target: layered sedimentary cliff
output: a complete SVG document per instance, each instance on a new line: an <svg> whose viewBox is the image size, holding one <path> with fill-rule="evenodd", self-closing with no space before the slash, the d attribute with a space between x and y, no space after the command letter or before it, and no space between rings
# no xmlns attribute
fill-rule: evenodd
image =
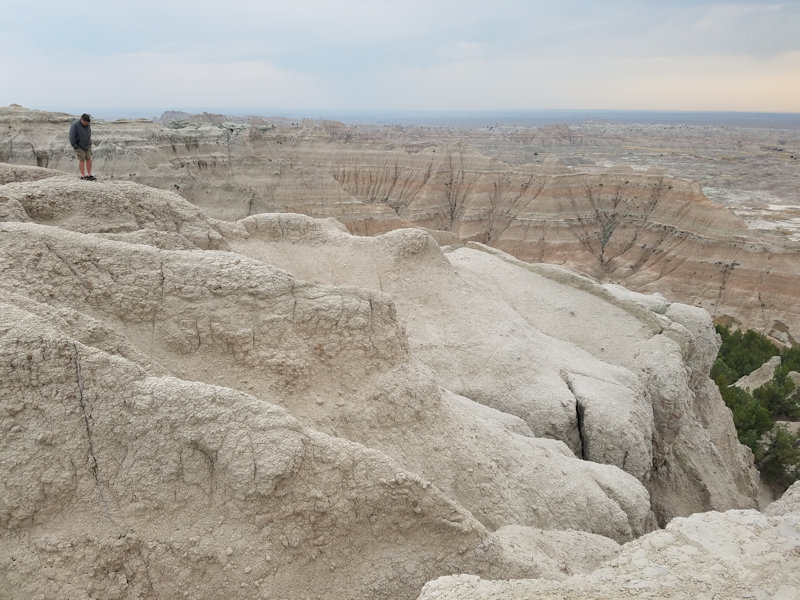
<svg viewBox="0 0 800 600"><path fill-rule="evenodd" d="M0 428L0 587L10 597L124 598L276 596L291 588L293 597L414 598L429 579L461 573L503 580L591 571L627 543L675 517L699 511L756 507L757 477L749 452L738 444L729 413L707 375L718 344L707 312L599 283L559 267L530 265L482 244L443 250L425 230L401 229L374 237L355 237L337 222L293 214L259 214L233 222L214 219L176 194L125 181L85 182L51 169L4 164L0 166Z"/></svg>
<svg viewBox="0 0 800 600"><path fill-rule="evenodd" d="M708 201L698 184L680 178L682 173L580 164L566 167L545 151L549 148L572 149L602 145L603 139L585 137L565 127L481 134L426 128L358 128L330 122L287 123L280 121L227 122L211 116L193 121L173 121L169 128L146 120L95 123L95 171L115 180L130 180L177 192L215 217L232 221L263 212L296 212L319 218L334 216L354 233L371 235L411 225L432 229L439 240L457 244L477 240L528 261L560 264L599 279L644 292L655 292L708 310L716 320L762 331L784 342L794 342L800 328L798 247L784 238L755 232L725 208ZM64 138L71 116L12 107L0 109L0 160L76 172L75 160ZM493 148L510 163L487 157ZM535 162L517 164L521 156Z"/></svg>

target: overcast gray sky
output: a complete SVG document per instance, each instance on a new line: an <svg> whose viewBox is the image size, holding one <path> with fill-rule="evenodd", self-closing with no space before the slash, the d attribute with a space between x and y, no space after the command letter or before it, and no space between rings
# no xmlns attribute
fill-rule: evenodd
<svg viewBox="0 0 800 600"><path fill-rule="evenodd" d="M476 110L593 109L711 110L800 112L800 1L576 0L279 0L145 0L125 1L4 0L0 16L0 106L15 103L34 108L148 107L158 108L275 107L346 110Z"/></svg>

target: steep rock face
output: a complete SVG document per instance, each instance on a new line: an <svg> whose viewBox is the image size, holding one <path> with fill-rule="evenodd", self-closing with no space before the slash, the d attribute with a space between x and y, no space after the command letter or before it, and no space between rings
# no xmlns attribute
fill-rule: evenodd
<svg viewBox="0 0 800 600"><path fill-rule="evenodd" d="M707 513L676 519L663 530L653 532L623 546L620 554L589 574L577 575L557 581L555 577L510 581L487 581L475 576L445 577L426 584L418 600L486 600L499 597L515 600L530 598L575 600L589 598L609 600L624 597L692 598L707 597L738 598L742 597L795 598L800 594L800 560L798 556L800 506L797 501L800 484L796 484L764 514L749 510Z"/></svg>
<svg viewBox="0 0 800 600"><path fill-rule="evenodd" d="M703 510L752 506L757 482L748 451L738 443L731 418L708 374L718 349L716 334L706 311L630 293L612 292L565 269L546 265L530 265L480 245L443 254L431 237L419 230L400 230L373 238L353 237L336 224L293 215L258 215L241 221L245 231L227 238L234 251L292 269L312 281L370 287L388 292L394 299L412 350L430 366L445 387L471 399L523 419L535 435L560 439L584 459L618 466L639 479L650 489L652 506L661 521ZM326 241L331 253L322 261L316 251Z"/></svg>
<svg viewBox="0 0 800 600"><path fill-rule="evenodd" d="M522 150L551 137L571 147L585 142L562 131L510 132L506 142L449 130L413 128L360 129L322 122L247 124L214 119L176 122L170 129L145 120L96 123L95 170L107 177L134 181L175 191L218 218L234 220L262 212L295 212L318 217L336 217L354 233L373 234L411 225L446 231L455 241L480 241L528 261L561 264L599 279L615 282L644 293L657 291L682 302L704 307L719 321L763 331L784 342L792 342L799 328L797 249L775 239L762 240L728 211L708 201L697 184L665 175L663 170L645 171L620 168L566 168L549 159L513 166L476 152L470 143L489 148L507 143ZM0 140L0 160L77 172L75 159L65 139L70 116L9 107L0 110L0 120L8 130Z"/></svg>

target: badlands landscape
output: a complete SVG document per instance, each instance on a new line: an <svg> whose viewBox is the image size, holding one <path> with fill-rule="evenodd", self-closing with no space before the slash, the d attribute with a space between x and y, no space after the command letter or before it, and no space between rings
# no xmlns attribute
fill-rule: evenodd
<svg viewBox="0 0 800 600"><path fill-rule="evenodd" d="M148 119L94 123L95 173L107 180L132 181L177 193L215 218L234 221L257 213L292 212L319 218L334 217L356 235L372 235L407 226L426 228L443 245L480 242L527 261L562 265L590 277L645 293L660 293L673 300L705 308L717 322L762 331L782 343L795 343L800 324L796 254L800 237L800 130L587 122L572 126L455 128L363 125L351 126L331 121L302 121L164 113L159 124ZM0 110L0 161L77 173L76 160L63 135L74 116L30 110L13 105Z"/></svg>
<svg viewBox="0 0 800 600"><path fill-rule="evenodd" d="M798 131L718 131L593 123L514 131L358 126L333 122L176 115L177 119L94 122L96 182L81 181L65 134L74 116L11 106L0 110L0 371L0 591L12 599L288 598L419 599L560 598L797 598L800 594L800 487L796 484L774 503L761 487L750 450L738 443L732 419L708 373L720 347L714 321L757 329L783 343L795 343L800 329L796 227ZM755 181L747 173L765 165L772 176Z"/></svg>

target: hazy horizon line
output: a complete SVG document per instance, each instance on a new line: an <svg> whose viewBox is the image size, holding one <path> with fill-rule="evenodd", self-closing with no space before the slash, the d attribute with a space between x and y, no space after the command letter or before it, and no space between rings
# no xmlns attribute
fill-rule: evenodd
<svg viewBox="0 0 800 600"><path fill-rule="evenodd" d="M741 111L723 110L620 109L454 109L309 109L281 107L191 106L166 108L125 106L100 107L65 107L42 106L34 109L80 115L85 111L102 120L132 119L139 118L152 120L160 118L166 112L182 112L190 114L219 114L232 117L282 118L292 120L338 120L349 124L382 125L457 126L534 125L565 123L569 124L595 120L606 120L627 123L659 124L674 125L679 124L800 129L800 112Z"/></svg>

